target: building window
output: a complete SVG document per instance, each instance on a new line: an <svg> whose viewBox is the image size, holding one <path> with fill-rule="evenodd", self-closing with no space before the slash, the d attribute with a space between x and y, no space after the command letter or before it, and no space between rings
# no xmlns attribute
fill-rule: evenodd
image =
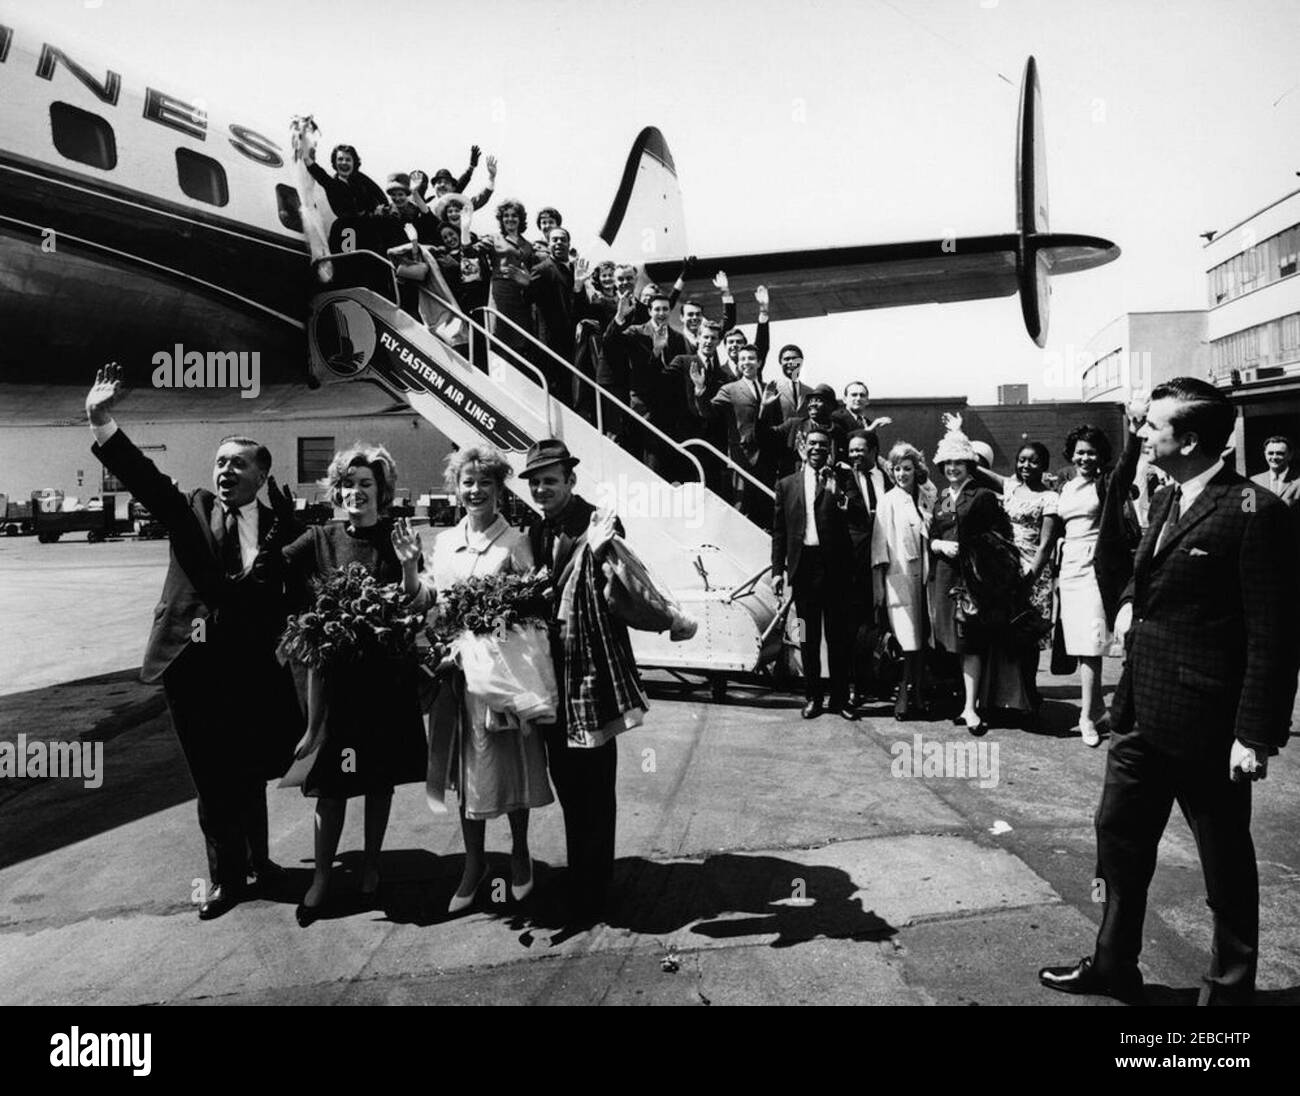
<svg viewBox="0 0 1300 1096"><path fill-rule="evenodd" d="M111 125L99 116L62 102L53 102L50 107L51 128L55 149L65 158L104 170L111 170L116 166L117 158L115 138Z"/></svg>
<svg viewBox="0 0 1300 1096"><path fill-rule="evenodd" d="M1240 296L1256 288L1267 285L1296 273L1297 269L1297 244L1300 239L1300 226L1293 226L1255 245L1219 264L1206 273L1210 307Z"/></svg>
<svg viewBox="0 0 1300 1096"><path fill-rule="evenodd" d="M301 204L299 195L295 187L284 184L276 184L276 192L278 213L281 224L290 231L303 232L303 223L301 215Z"/></svg>
<svg viewBox="0 0 1300 1096"><path fill-rule="evenodd" d="M326 437L299 437L298 442L298 471L297 482L303 484L324 479L335 450L335 439L331 436Z"/></svg>
<svg viewBox="0 0 1300 1096"><path fill-rule="evenodd" d="M1295 313L1272 321L1236 332L1214 341L1211 348L1215 375L1226 375L1232 370L1291 365L1300 362L1300 313Z"/></svg>
<svg viewBox="0 0 1300 1096"><path fill-rule="evenodd" d="M225 206L229 200L226 176L223 166L214 159L179 147L176 151L178 179L182 191L190 198L217 206Z"/></svg>

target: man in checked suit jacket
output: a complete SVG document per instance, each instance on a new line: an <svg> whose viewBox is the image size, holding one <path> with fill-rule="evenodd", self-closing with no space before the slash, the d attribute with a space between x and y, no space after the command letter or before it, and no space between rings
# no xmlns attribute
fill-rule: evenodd
<svg viewBox="0 0 1300 1096"><path fill-rule="evenodd" d="M791 585L796 609L802 627L801 648L806 703L801 715L808 720L823 713L820 651L824 620L830 679L830 709L849 721L858 718L849 704L849 667L853 637L853 610L851 594L842 578L851 571L852 547L843 505L847 503L848 485L840 481L830 463L832 442L828 428L811 421L800 438L804 466L776 484L772 538L772 589L779 599L783 595L787 577Z"/></svg>
<svg viewBox="0 0 1300 1096"><path fill-rule="evenodd" d="M228 911L244 896L250 875L263 885L280 880L284 871L269 859L265 783L288 769L303 723L289 671L277 663L273 650L285 623L286 606L282 588L253 579L253 561L265 545L276 515L256 500L270 465L270 453L249 439L226 439L216 453L213 475L215 493L202 488L185 495L133 444L109 414L123 394L120 370L114 363L100 370L85 403L94 438L93 453L169 531L170 565L144 656L141 678L147 683L161 681L172 721L196 787L199 824L206 843L211 883L199 905L199 918L208 920Z"/></svg>
<svg viewBox="0 0 1300 1096"><path fill-rule="evenodd" d="M1094 955L1071 967L1046 968L1039 973L1044 985L1071 993L1101 993L1132 1001L1143 994L1138 965L1147 892L1155 868L1157 847L1173 803L1177 800L1195 836L1214 922L1212 958L1200 995L1201 1004L1246 1003L1254 993L1258 945L1259 898L1256 860L1249 830L1252 781L1265 776L1269 757L1287 742L1300 662L1300 584L1293 564L1298 545L1285 504L1226 467L1220 456L1234 423L1234 410L1224 395L1203 380L1179 378L1155 388L1141 434L1149 460L1175 481L1157 495L1117 617L1116 635L1127 635L1127 661L1113 702L1111 743L1102 798L1097 811L1098 869L1105 903Z"/></svg>
<svg viewBox="0 0 1300 1096"><path fill-rule="evenodd" d="M558 592L566 583L576 552L584 542L591 544L598 561L606 548L590 539L595 506L577 494L574 468L579 462L560 439L543 439L530 446L520 476L528 481L531 495L544 517L529 528L529 541L536 566L550 568L557 594L553 607L552 651L560 694L555 722L541 725L547 748L548 765L564 817L569 886L569 925L574 928L595 923L603 914L613 870L615 847L617 746L615 737L595 748L572 747L568 740L564 694L566 680L565 649L559 637L561 622ZM630 646L624 624L614 619L610 623L621 635L621 642ZM615 516L611 532L621 537L625 535L621 522Z"/></svg>

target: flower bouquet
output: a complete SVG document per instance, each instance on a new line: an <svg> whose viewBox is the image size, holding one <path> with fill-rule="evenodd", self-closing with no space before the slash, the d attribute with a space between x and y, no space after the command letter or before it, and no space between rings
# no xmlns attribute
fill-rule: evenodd
<svg viewBox="0 0 1300 1096"><path fill-rule="evenodd" d="M315 602L312 609L289 620L281 640L280 651L284 657L295 659L314 669L371 656L398 657L412 653L423 622L424 613L408 611L406 595L399 585L380 583L361 563L352 563L331 575L313 580Z"/></svg>
<svg viewBox="0 0 1300 1096"><path fill-rule="evenodd" d="M553 595L549 572L545 568L523 574L499 574L471 577L438 592L437 616L429 632L432 645L446 644L455 655L465 675L466 695L490 711L512 713L522 721L548 721L554 719L558 697L547 629Z"/></svg>

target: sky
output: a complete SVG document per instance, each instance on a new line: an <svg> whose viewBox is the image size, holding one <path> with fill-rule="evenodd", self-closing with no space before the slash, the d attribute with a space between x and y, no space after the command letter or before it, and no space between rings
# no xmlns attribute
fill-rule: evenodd
<svg viewBox="0 0 1300 1096"><path fill-rule="evenodd" d="M676 161L691 251L697 255L888 242L1011 231L1014 227L1014 137L1018 87L1027 55L1036 56L1043 93L1052 229L1111 238L1124 254L1108 267L1054 280L1048 346L1040 350L1025 333L1017 298L871 311L774 325L774 343L799 342L809 383L866 379L873 397L955 395L993 403L999 383L1029 383L1032 398L1078 399L1078 386L1057 384L1061 368L1100 328L1124 312L1203 308L1206 300L1202 231L1227 228L1300 186L1300 6L1289 0L1175 2L1087 0L807 0L803 3L609 0L481 0L465 5L379 0L0 0L0 20L34 28L122 71L125 81L203 100L214 117L248 124L286 143L289 117L312 112L322 129L321 144L355 143L372 178L409 168L464 170L471 142L500 160L497 196L561 208L580 253L601 257L597 238L633 138L648 123L661 128Z"/></svg>

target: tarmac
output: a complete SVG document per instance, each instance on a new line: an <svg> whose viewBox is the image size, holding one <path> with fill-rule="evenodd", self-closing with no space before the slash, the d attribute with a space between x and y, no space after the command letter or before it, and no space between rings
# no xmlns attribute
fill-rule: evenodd
<svg viewBox="0 0 1300 1096"><path fill-rule="evenodd" d="M661 674L647 674L653 703L645 725L619 738L617 862L609 923L577 934L563 931L558 905L565 869L562 818L557 804L534 812L530 829L538 889L518 908L507 897L509 832L503 820L487 827L494 873L478 908L454 918L444 912L463 864L458 818L431 813L417 784L397 789L385 847L379 905L366 909L355 893L361 834L360 803L348 812L332 914L302 930L292 913L311 876L313 810L296 789L268 791L272 856L291 870L283 886L211 922L199 922L193 901L206 865L190 780L158 687L140 684L136 670L166 564L167 542L38 543L26 538L0 540L0 739L104 743L103 785L70 779L0 778L0 1004L1010 1004L1120 1007L1107 1000L1071 998L1038 987L1036 969L1091 953L1096 927L1093 815L1100 793L1106 748L1087 750L1076 735L1077 683L1044 675L1045 713L1039 730L995 729L978 742L984 775L939 775L910 758L918 744L973 742L949 720L898 724L888 704L874 704L856 724L829 715L803 722L797 695L735 684L722 704ZM1261 1004L1300 1004L1300 780L1287 750L1255 791L1253 826L1261 874ZM1142 967L1155 1003L1191 1004L1209 956L1210 920L1193 839L1176 811L1161 845L1147 916ZM1107 659L1105 680L1113 686L1119 663Z"/></svg>

